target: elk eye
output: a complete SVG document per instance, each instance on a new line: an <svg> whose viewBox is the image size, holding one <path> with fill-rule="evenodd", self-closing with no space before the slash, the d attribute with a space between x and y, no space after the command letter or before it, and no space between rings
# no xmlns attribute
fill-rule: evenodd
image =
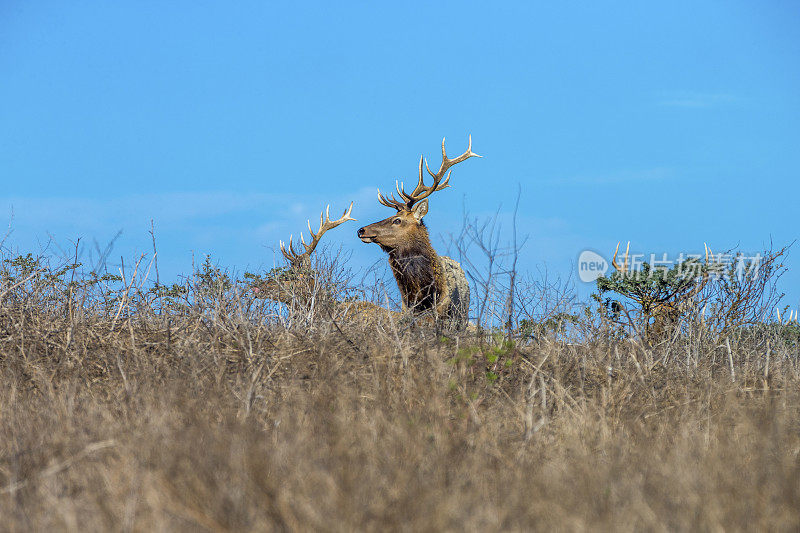
<svg viewBox="0 0 800 533"><path fill-rule="evenodd" d="M397 225L399 225L401 223L401 219L399 218L395 218L394 220L393 218L392 224Z"/></svg>

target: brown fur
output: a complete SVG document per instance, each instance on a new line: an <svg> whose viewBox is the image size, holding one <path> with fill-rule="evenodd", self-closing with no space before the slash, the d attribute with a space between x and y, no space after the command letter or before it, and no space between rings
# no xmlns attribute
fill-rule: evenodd
<svg viewBox="0 0 800 533"><path fill-rule="evenodd" d="M408 245L402 248L395 248L389 252L389 264L403 296L404 304L409 308L420 312L432 309L441 300L445 290L444 280L438 258L429 241L427 229L421 225L410 232Z"/></svg>
<svg viewBox="0 0 800 533"><path fill-rule="evenodd" d="M427 201L418 210L400 210L393 216L362 228L357 232L363 242L376 242L389 256L389 262L403 300L404 307L416 314L432 312L438 317L447 319L451 327L458 329L465 327L469 303L469 289L464 275L457 263L448 258L438 256L431 244L428 231L421 219L427 209ZM449 269L450 275L446 275L446 268Z"/></svg>
<svg viewBox="0 0 800 533"><path fill-rule="evenodd" d="M265 282L253 286L253 296L280 302L287 306L306 312L312 309L316 312L323 308L323 316L351 319L365 325L400 321L401 317L397 312L389 310L367 301L345 299L336 284L330 280L320 279L320 274L306 264L299 267L289 267L282 271L273 273Z"/></svg>

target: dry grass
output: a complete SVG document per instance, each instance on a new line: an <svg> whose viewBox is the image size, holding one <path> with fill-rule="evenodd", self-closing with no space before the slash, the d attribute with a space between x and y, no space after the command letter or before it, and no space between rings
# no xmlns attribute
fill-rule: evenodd
<svg viewBox="0 0 800 533"><path fill-rule="evenodd" d="M437 337L428 330L399 328L391 323L366 326L329 316L287 319L265 304L251 302L232 286L193 279L166 304L162 291L148 291L127 278L104 294L104 283L78 285L68 271L57 280L35 277L8 291L22 277L19 269L2 280L0 307L0 513L3 529L12 530L472 530L797 530L800 526L800 386L797 346L769 331L745 335L726 346L711 345L701 337L680 338L650 349L630 340L586 339L578 346L545 338L536 343L509 343L499 338Z"/></svg>

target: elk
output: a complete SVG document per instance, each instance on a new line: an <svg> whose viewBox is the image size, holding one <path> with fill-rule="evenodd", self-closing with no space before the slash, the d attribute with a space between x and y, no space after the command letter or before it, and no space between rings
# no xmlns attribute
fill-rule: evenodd
<svg viewBox="0 0 800 533"><path fill-rule="evenodd" d="M624 280L627 276L632 278L631 282L617 288L616 290L638 304L645 330L644 337L656 338L670 330L671 326L678 324L682 316L686 313L689 302L699 294L709 281L709 266L715 260L713 252L705 244L705 266L699 279L693 276L684 276L669 282L657 283L647 283L643 274L641 279L635 279L629 260L630 241L628 243L622 264L617 262L620 243L618 243L611 263ZM629 323L635 328L634 323L624 306L615 300L611 306L616 313L624 313Z"/></svg>
<svg viewBox="0 0 800 533"><path fill-rule="evenodd" d="M348 221L356 221L351 216L353 202L338 220L330 221L329 206L320 215L319 229L314 233L309 220L308 229L312 240L307 245L301 232L300 243L305 251L297 253L291 235L288 245L280 240L280 249L289 266L273 270L266 281L253 287L256 297L269 299L288 305L298 304L301 309L307 310L324 305L330 305L329 310L339 316L355 317L365 323L373 323L380 318L397 318L393 313L381 307L366 301L344 301L337 299L340 295L335 282L321 278L321 274L312 267L311 257L324 234L328 231Z"/></svg>
<svg viewBox="0 0 800 533"><path fill-rule="evenodd" d="M396 183L396 190L400 199L378 193L379 203L396 210L395 214L381 221L360 228L356 234L364 243L377 243L388 256L388 260L402 297L403 308L415 314L431 314L449 329L463 329L467 326L469 306L469 286L460 264L448 257L437 255L431 244L427 228L422 220L428 211L428 198L434 193L450 186L451 167L472 157L482 157L472 152L470 135L467 151L453 159L447 157L444 138L442 142L442 162L438 171L434 174L428 167L424 155L420 157L418 183L411 193L406 193L402 184ZM431 187L424 184L423 165L433 180Z"/></svg>
<svg viewBox="0 0 800 533"><path fill-rule="evenodd" d="M256 296L266 298L286 304L290 304L298 300L303 304L307 304L314 295L314 291L318 280L318 273L311 267L311 256L326 232L348 221L356 221L351 216L353 204L351 201L350 205L339 219L331 221L329 214L329 204L325 211L320 213L320 222L319 229L314 233L308 220L308 228L311 238L311 242L307 245L301 232L300 237L300 243L305 250L301 253L297 253L294 248L293 239L290 235L288 246L280 240L280 250L288 263L288 267L273 270L266 281L262 284L253 287Z"/></svg>

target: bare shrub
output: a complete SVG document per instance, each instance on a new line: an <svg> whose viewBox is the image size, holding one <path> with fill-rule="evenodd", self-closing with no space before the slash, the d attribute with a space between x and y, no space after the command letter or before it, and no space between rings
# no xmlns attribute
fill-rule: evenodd
<svg viewBox="0 0 800 533"><path fill-rule="evenodd" d="M714 277L705 292L698 298L697 307L703 324L719 337L725 337L742 328L759 324L773 317L784 295L778 288L779 280L787 270L783 262L791 245L776 249L772 245L756 255L757 262L745 263L746 255L734 249L724 253L732 259L727 268Z"/></svg>
<svg viewBox="0 0 800 533"><path fill-rule="evenodd" d="M784 325L721 348L712 338L695 336L683 345L649 347L634 339L589 338L571 345L549 334L530 344L508 339L503 330L475 339L466 334L443 337L422 325L405 329L350 320L346 313L315 313L310 322L288 317L286 305L250 297L252 284L206 259L180 284L167 287L151 281L147 256L123 262L116 275L73 266L81 261L12 256L1 258L0 296L0 517L8 530L556 530L794 530L800 527L800 356ZM340 296L338 272L321 291Z"/></svg>
<svg viewBox="0 0 800 533"><path fill-rule="evenodd" d="M545 335L563 336L577 319L575 315L577 300L572 279L552 278L545 269L539 268L536 273L518 271L519 254L527 242L528 235L518 235L517 224L517 211L521 193L518 191L511 222L510 235L505 231L499 219L499 209L493 216L481 219L465 213L462 219L462 227L457 235L449 235L449 242L472 284L472 318L480 331L499 329L505 330L507 341L516 338L540 338Z"/></svg>

